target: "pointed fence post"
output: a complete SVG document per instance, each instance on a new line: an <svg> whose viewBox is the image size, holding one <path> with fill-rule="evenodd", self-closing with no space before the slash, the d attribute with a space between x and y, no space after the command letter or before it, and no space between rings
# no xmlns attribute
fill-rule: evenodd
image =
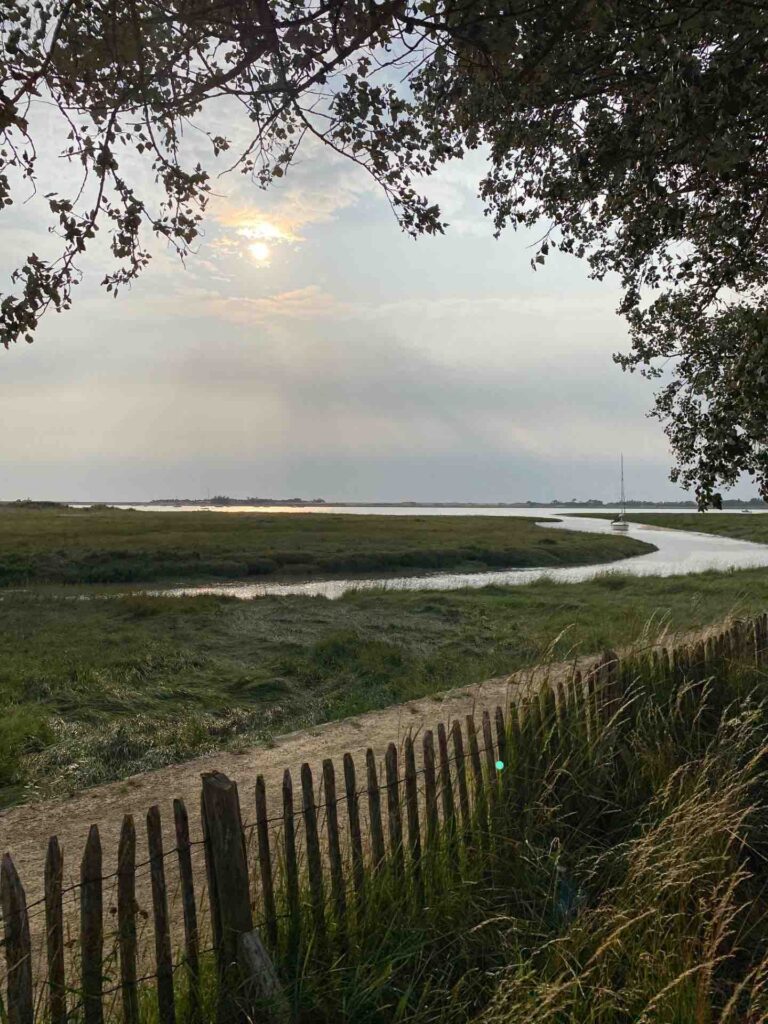
<svg viewBox="0 0 768 1024"><path fill-rule="evenodd" d="M277 946L277 918L274 891L266 796L266 789L264 777L260 775L256 779L255 796L256 820L258 847L258 855L262 889L267 938L273 949Z"/></svg>
<svg viewBox="0 0 768 1024"><path fill-rule="evenodd" d="M426 840L426 847L430 855L434 855L439 829L439 822L437 788L435 761L434 738L432 730L426 730L423 737L423 756L425 783Z"/></svg>
<svg viewBox="0 0 768 1024"><path fill-rule="evenodd" d="M189 981L190 1024L197 1024L200 1018L199 959L199 934L192 862L188 814L183 800L177 798L173 800L176 839L184 923L186 969Z"/></svg>
<svg viewBox="0 0 768 1024"><path fill-rule="evenodd" d="M7 998L8 1024L33 1024L33 1001L30 935L25 892L10 855L6 853L0 866L0 902L3 914L5 953L7 969Z"/></svg>
<svg viewBox="0 0 768 1024"><path fill-rule="evenodd" d="M482 733L487 772L487 792L489 807L489 812L492 812L496 802L497 790L496 780L498 773L496 767L496 758L490 714L486 708L482 714Z"/></svg>
<svg viewBox="0 0 768 1024"><path fill-rule="evenodd" d="M409 733L405 741L405 787L408 827L408 837L410 853L410 861L415 893L420 906L423 902L424 898L421 869L421 843L418 802L418 790L415 755L412 737Z"/></svg>
<svg viewBox="0 0 768 1024"><path fill-rule="evenodd" d="M103 1024L103 911L102 852L98 826L91 825L81 865L81 943L83 1012L85 1024Z"/></svg>
<svg viewBox="0 0 768 1024"><path fill-rule="evenodd" d="M398 757L396 745L390 741L385 756L385 768L387 792L387 809L390 855L390 859L395 877L401 880L404 878L404 862L403 837L398 770Z"/></svg>
<svg viewBox="0 0 768 1024"><path fill-rule="evenodd" d="M455 806L446 731L443 723L438 724L438 747L440 771L440 783L443 812L443 823L446 833L452 836L455 830Z"/></svg>
<svg viewBox="0 0 768 1024"><path fill-rule="evenodd" d="M385 857L385 851L381 812L381 806L378 774L375 756L371 748L367 748L366 755L367 779L367 789L369 813L369 825L371 836L371 846L372 864L374 873L382 869Z"/></svg>
<svg viewBox="0 0 768 1024"><path fill-rule="evenodd" d="M323 778L324 801L326 805L326 818L332 899L337 923L340 945L344 948L346 944L346 893L338 823L335 771L332 759L325 759L322 766Z"/></svg>
<svg viewBox="0 0 768 1024"><path fill-rule="evenodd" d="M463 837L466 844L471 828L469 798L467 780L465 756L461 726L459 720L455 719L452 724L451 731L456 769L457 784Z"/></svg>
<svg viewBox="0 0 768 1024"><path fill-rule="evenodd" d="M160 1024L175 1024L175 1010L172 955L167 893L164 866L164 855L160 811L158 806L154 805L149 810L146 818L154 921L157 986L158 1017Z"/></svg>
<svg viewBox="0 0 768 1024"><path fill-rule="evenodd" d="M132 815L125 815L122 826L118 850L118 874L117 878L118 896L118 939L123 1017L124 1024L138 1024L139 1018L138 996L136 988L137 968L137 946L135 880L135 850L136 842L134 821Z"/></svg>
<svg viewBox="0 0 768 1024"><path fill-rule="evenodd" d="M298 868L295 834L295 822L292 779L289 769L285 769L283 777L282 795L283 799L283 836L285 867L285 893L289 920L288 929L288 955L292 966L298 953L300 941L300 902Z"/></svg>
<svg viewBox="0 0 768 1024"><path fill-rule="evenodd" d="M325 953L326 942L325 897L316 805L312 773L309 763L305 762L301 767L302 799L307 858L307 866L313 922L315 930L316 947L321 954Z"/></svg>
<svg viewBox="0 0 768 1024"><path fill-rule="evenodd" d="M364 906L365 890L365 870L359 812L359 805L354 762L351 754L347 752L343 758L351 849L353 882L356 900L356 913L359 917Z"/></svg>
<svg viewBox="0 0 768 1024"><path fill-rule="evenodd" d="M505 767L501 770L497 770L494 763L495 774L497 778L497 789L501 800L508 787L505 782L509 777L509 762L506 725L502 708L497 705L495 712L496 739L498 754L498 761ZM510 715L517 715L517 707L513 705L510 708ZM519 770L519 760L516 760L515 768ZM518 744L515 751L517 756L520 748Z"/></svg>
<svg viewBox="0 0 768 1024"><path fill-rule="evenodd" d="M485 861L488 844L488 806L486 786L483 774L475 721L472 715L467 715L465 719L469 750L469 757L472 770L473 784L473 802L472 806L475 826L479 834L480 848Z"/></svg>
<svg viewBox="0 0 768 1024"><path fill-rule="evenodd" d="M64 948L63 908L62 903L63 873L63 857L57 837L53 835L49 841L45 867L45 910L47 941L48 983L48 1004L51 1024L66 1024L67 1017Z"/></svg>

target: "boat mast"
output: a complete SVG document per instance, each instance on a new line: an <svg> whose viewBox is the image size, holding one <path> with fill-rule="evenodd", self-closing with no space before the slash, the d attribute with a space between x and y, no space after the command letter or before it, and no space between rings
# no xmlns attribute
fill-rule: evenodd
<svg viewBox="0 0 768 1024"><path fill-rule="evenodd" d="M625 495L624 474L623 453L621 453L621 498L622 518L625 518L626 514L626 502Z"/></svg>

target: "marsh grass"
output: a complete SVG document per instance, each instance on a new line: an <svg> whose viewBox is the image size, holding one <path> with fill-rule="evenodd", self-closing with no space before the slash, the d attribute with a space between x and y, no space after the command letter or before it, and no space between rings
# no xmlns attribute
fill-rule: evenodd
<svg viewBox="0 0 768 1024"><path fill-rule="evenodd" d="M328 910L326 942L314 934L307 895L302 900L302 941L290 956L283 937L274 953L295 1021L325 1024L341 1020L362 1024L430 1024L434 1022L492 1024L723 1024L764 1021L768 1012L768 764L768 679L754 664L726 661L706 675L686 672L674 679L641 655L623 672L623 696L596 709L583 699L556 706L547 684L507 718L507 765L490 788L490 818L472 818L469 842L457 845L454 833L443 829L424 866L425 899L416 899L412 871L402 878L391 867L366 878L366 902L361 912L353 904L343 933ZM204 983L207 1020L212 1020L215 986L211 970ZM491 840L483 845L478 828L486 820ZM147 1020L154 1019L153 1003L146 999Z"/></svg>
<svg viewBox="0 0 768 1024"><path fill-rule="evenodd" d="M627 513L627 518L630 522L672 529L686 530L759 543L768 543L768 515L765 511L751 514L733 513L704 514L700 513L684 513L666 514L662 513L644 514L630 509ZM615 514L589 513L592 518L613 519Z"/></svg>
<svg viewBox="0 0 768 1024"><path fill-rule="evenodd" d="M543 581L525 586L446 592L356 593L333 602L322 598L265 598L246 602L210 596L188 598L130 597L98 601L71 601L49 596L6 593L0 601L0 736L0 802L65 794L223 748L268 744L277 735L510 673L547 659L562 660L604 649L646 644L681 631L700 629L729 615L751 614L768 606L768 576L763 569L660 579L609 575L581 585Z"/></svg>
<svg viewBox="0 0 768 1024"><path fill-rule="evenodd" d="M223 512L142 512L96 507L90 509L36 508L0 505L0 587L19 587L33 584L192 583L213 579L245 579L253 577L314 577L343 573L360 574L451 570L476 571L492 568L577 565L612 561L653 550L652 546L633 538L543 529L534 518L503 516L411 516L229 513Z"/></svg>

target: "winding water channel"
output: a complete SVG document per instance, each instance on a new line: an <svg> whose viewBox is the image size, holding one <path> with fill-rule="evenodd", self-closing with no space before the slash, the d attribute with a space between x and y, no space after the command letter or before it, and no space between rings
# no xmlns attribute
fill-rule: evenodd
<svg viewBox="0 0 768 1024"><path fill-rule="evenodd" d="M217 594L246 599L272 595L298 595L337 598L347 592L374 589L401 590L445 590L482 587L490 584L519 585L546 578L561 582L582 582L606 573L662 576L695 573L711 570L741 569L768 566L768 546L701 533L666 529L649 525L631 524L629 535L655 545L656 551L615 562L576 567L511 569L466 573L436 573L421 575L357 579L353 578L285 583L264 583L238 582L147 591L152 593L176 596L203 594ZM610 524L606 519L565 517L560 521L543 522L548 528L610 533ZM449 514L481 514L529 515L541 519L548 514L539 510L454 510L441 508L433 510L419 509L406 510L410 515ZM377 513L377 509L364 509L364 513ZM391 509L389 514L405 514ZM349 514L352 509L338 509Z"/></svg>

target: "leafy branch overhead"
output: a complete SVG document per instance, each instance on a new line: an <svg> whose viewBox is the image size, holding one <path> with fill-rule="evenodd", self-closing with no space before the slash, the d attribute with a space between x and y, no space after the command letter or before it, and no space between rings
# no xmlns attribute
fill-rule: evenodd
<svg viewBox="0 0 768 1024"><path fill-rule="evenodd" d="M478 189L496 229L544 224L534 268L556 247L586 260L592 277L617 274L624 295L619 310L629 323L631 348L615 359L630 370L661 377L654 412L664 423L677 461L672 478L695 488L702 506L718 503L717 489L749 471L768 497L768 304L765 287L768 253L768 9L752 2L648 3L631 0L507 0L186 0L0 0L0 206L26 197L37 176L36 129L42 104L58 113L59 153L82 170L82 181L70 194L45 196L61 247L54 258L20 254L10 293L0 299L0 339L4 345L32 336L45 310L68 308L79 276L77 260L101 230L107 230L113 259L102 282L112 292L131 281L147 265L146 233L163 236L183 258L195 241L209 194L215 158L232 145L223 135L207 130L211 163L188 161L182 135L191 123L205 131L206 111L234 102L252 129L249 143L232 154L231 164L263 186L286 173L302 140L311 135L362 165L382 185L404 229L415 235L444 230L439 209L428 201L428 175L444 163L481 147L488 164ZM158 208L142 189L137 160L147 162L164 198Z"/></svg>

